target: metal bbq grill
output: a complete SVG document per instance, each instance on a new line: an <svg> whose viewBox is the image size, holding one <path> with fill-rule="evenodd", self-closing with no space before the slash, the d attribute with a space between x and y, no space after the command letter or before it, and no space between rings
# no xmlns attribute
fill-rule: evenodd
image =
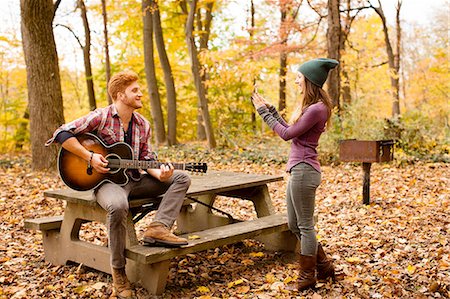
<svg viewBox="0 0 450 299"><path fill-rule="evenodd" d="M394 140L387 140L367 141L363 140L349 139L349 140L340 140L340 160L344 162L362 162L363 171L364 175L363 180L363 204L370 204L370 169L372 163L385 162L392 161L394 156Z"/></svg>

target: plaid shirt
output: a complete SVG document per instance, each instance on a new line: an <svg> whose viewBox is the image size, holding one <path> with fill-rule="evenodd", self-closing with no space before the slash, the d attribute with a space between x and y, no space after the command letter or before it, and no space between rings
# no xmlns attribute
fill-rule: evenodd
<svg viewBox="0 0 450 299"><path fill-rule="evenodd" d="M97 136L101 138L106 144L110 145L117 142L124 142L125 136L123 125L116 108L114 104L103 108L99 108L85 116L63 125L56 130L51 138L44 144L48 146L54 142L57 134L63 131L68 131L76 135L92 132L95 132ZM154 160L154 156L149 143L151 135L150 123L141 115L137 112L133 112L132 131L133 133L131 145L134 154L134 158L138 157L139 160Z"/></svg>

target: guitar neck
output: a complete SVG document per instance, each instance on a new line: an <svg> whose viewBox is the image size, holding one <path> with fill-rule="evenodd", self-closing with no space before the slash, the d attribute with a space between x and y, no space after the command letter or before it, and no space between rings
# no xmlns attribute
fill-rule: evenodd
<svg viewBox="0 0 450 299"><path fill-rule="evenodd" d="M131 169L159 169L161 165L165 165L168 163L164 163L156 161L133 160L119 159L114 159L109 161L108 167L115 168L119 168L124 169L122 168ZM181 170L185 170L186 168L186 164L184 163L170 163L173 165L174 169Z"/></svg>

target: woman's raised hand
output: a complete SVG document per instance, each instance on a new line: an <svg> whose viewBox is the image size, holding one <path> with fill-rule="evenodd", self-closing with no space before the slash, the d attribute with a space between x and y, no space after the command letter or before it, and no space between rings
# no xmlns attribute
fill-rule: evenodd
<svg viewBox="0 0 450 299"><path fill-rule="evenodd" d="M261 107L265 106L268 108L270 108L272 105L265 100L259 93L255 92L252 95L251 100L252 98L252 102L256 109L257 109Z"/></svg>

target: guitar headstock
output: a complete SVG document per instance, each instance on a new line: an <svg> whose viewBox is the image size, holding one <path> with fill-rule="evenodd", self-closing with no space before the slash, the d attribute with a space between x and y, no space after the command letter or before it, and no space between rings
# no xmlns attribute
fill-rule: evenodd
<svg viewBox="0 0 450 299"><path fill-rule="evenodd" d="M185 163L185 170L188 171L189 171L195 174L196 173L206 173L207 171L207 164L205 163L195 162L193 163Z"/></svg>

